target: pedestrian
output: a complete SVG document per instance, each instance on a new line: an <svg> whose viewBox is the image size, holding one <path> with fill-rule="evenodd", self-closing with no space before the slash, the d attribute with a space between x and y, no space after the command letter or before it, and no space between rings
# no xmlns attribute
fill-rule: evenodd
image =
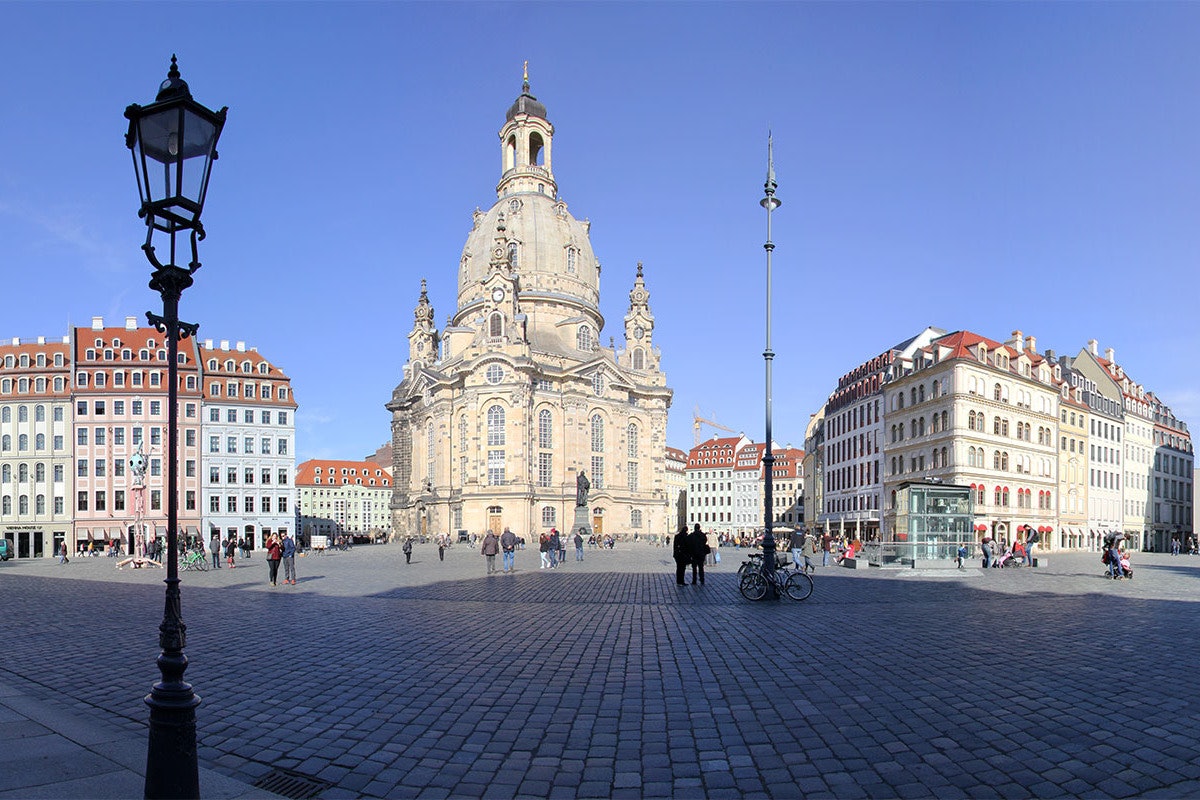
<svg viewBox="0 0 1200 800"><path fill-rule="evenodd" d="M686 570L691 561L691 552L687 528L686 524L681 526L673 541L673 557L676 564L676 578L677 585L686 585Z"/></svg>
<svg viewBox="0 0 1200 800"><path fill-rule="evenodd" d="M411 557L413 546L413 538L410 536L405 539L402 549L406 560L406 564L411 564ZM439 552L442 549L439 542Z"/></svg>
<svg viewBox="0 0 1200 800"><path fill-rule="evenodd" d="M801 528L797 527L790 533L790 545L793 563L797 569L802 569L804 565L802 560L803 554L803 549L807 538Z"/></svg>
<svg viewBox="0 0 1200 800"><path fill-rule="evenodd" d="M237 545L236 539L231 535L225 542L225 554L229 568L235 568L235 557Z"/></svg>
<svg viewBox="0 0 1200 800"><path fill-rule="evenodd" d="M283 538L281 547L282 555L282 562L285 576L284 583L294 585L296 584L296 577L295 560L296 550L295 543L289 533L285 530L283 534Z"/></svg>
<svg viewBox="0 0 1200 800"><path fill-rule="evenodd" d="M558 536L558 563L565 565L566 557L566 550L567 546L566 537L562 536Z"/></svg>
<svg viewBox="0 0 1200 800"><path fill-rule="evenodd" d="M576 561L581 562L584 560L584 541L580 531L577 528L574 538Z"/></svg>
<svg viewBox="0 0 1200 800"><path fill-rule="evenodd" d="M695 523L693 530L688 539L691 550L692 562L692 586L698 582L704 585L704 565L709 549L706 536L698 523Z"/></svg>
<svg viewBox="0 0 1200 800"><path fill-rule="evenodd" d="M499 551L499 542L493 531L488 530L483 540L481 552L486 558L486 574L491 575L496 571L495 564L495 560L496 556Z"/></svg>
<svg viewBox="0 0 1200 800"><path fill-rule="evenodd" d="M221 560L222 550L220 536L214 531L210 540L209 547L212 558L212 565L214 569L219 569Z"/></svg>
<svg viewBox="0 0 1200 800"><path fill-rule="evenodd" d="M446 537L439 535L437 538L439 561L444 562L444 557L445 549L448 543Z"/></svg>
<svg viewBox="0 0 1200 800"><path fill-rule="evenodd" d="M270 534L265 543L265 547L267 551L267 560L270 586L277 586L277 577L280 561L282 557L282 549L274 534Z"/></svg>
<svg viewBox="0 0 1200 800"><path fill-rule="evenodd" d="M539 569L544 569L550 567L549 549L550 537L549 533L543 532L539 538L539 554L541 562Z"/></svg>
<svg viewBox="0 0 1200 800"><path fill-rule="evenodd" d="M510 529L506 526L500 538L500 543L502 550L502 554L503 572L508 573L515 571L515 553L518 542L517 537L512 533Z"/></svg>
<svg viewBox="0 0 1200 800"><path fill-rule="evenodd" d="M1032 568L1034 564L1033 563L1034 548L1040 541L1040 533L1026 526L1026 540L1025 555L1026 565Z"/></svg>
<svg viewBox="0 0 1200 800"><path fill-rule="evenodd" d="M965 561L968 556L968 550L965 543L960 543L958 548L956 557L957 569L963 570Z"/></svg>
<svg viewBox="0 0 1200 800"><path fill-rule="evenodd" d="M832 536L829 532L825 532L821 537L822 557L822 566L826 568L829 564L830 557Z"/></svg>
<svg viewBox="0 0 1200 800"><path fill-rule="evenodd" d="M804 571L807 573L811 572L814 573L816 569L815 560L817 552L817 545L815 537L811 536L806 533L804 537L804 543L802 548L804 563Z"/></svg>
<svg viewBox="0 0 1200 800"><path fill-rule="evenodd" d="M557 564L557 556L560 544L560 538L559 533L556 528L552 528L548 545L548 551L550 566L551 569L556 568Z"/></svg>
<svg viewBox="0 0 1200 800"><path fill-rule="evenodd" d="M64 540L61 545L59 552L59 561L60 565L64 565L69 563L68 553L68 549L66 544Z"/></svg>
<svg viewBox="0 0 1200 800"><path fill-rule="evenodd" d="M981 541L981 547L983 554L983 568L987 569L992 566L993 558L993 552L992 547L993 539L989 536L984 536Z"/></svg>

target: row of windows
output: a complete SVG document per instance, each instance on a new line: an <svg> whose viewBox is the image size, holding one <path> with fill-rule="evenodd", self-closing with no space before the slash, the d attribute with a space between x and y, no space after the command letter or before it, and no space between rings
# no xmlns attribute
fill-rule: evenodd
<svg viewBox="0 0 1200 800"><path fill-rule="evenodd" d="M34 465L32 473L34 482L43 482L46 478L46 464L37 461ZM10 483L13 479L12 464L2 464L0 468L0 483ZM20 463L17 468L17 482L25 482L29 480L31 472L28 464ZM63 482L65 470L63 464L54 464L52 470L54 482Z"/></svg>
<svg viewBox="0 0 1200 800"><path fill-rule="evenodd" d="M256 436L244 436L242 443L242 454L252 454L256 452L255 448ZM270 455L272 451L272 441L270 437L261 437L258 442L258 452L263 455ZM275 455L287 455L289 451L289 439L281 437L276 440L275 449ZM237 436L227 436L225 450L226 454L235 454L239 453ZM212 434L209 438L209 453L220 453L220 436Z"/></svg>
<svg viewBox="0 0 1200 800"><path fill-rule="evenodd" d="M222 504L222 496L213 494L209 496L209 512L214 513L222 513L222 506L224 506L224 513L239 513L239 504L240 506L240 513L288 513L289 502L286 494L274 497L274 512L272 510L272 495L263 495L257 498L252 495L243 496L240 503L238 495L226 495Z"/></svg>
<svg viewBox="0 0 1200 800"><path fill-rule="evenodd" d="M18 452L29 452L30 437L26 434L19 434L16 440ZM34 451L44 451L46 447L46 434L38 433L32 438ZM13 447L13 437L5 433L0 439L0 452L11 452ZM57 452L65 449L64 436L55 434L52 438L53 448Z"/></svg>
<svg viewBox="0 0 1200 800"><path fill-rule="evenodd" d="M17 394L29 394L31 385L35 394L45 394L48 386L53 386L53 393L63 393L66 389L64 377L56 376L50 381L44 377L37 377L31 380L27 378L19 378L15 380L6 377L0 380L0 394L12 394L15 386Z"/></svg>
<svg viewBox="0 0 1200 800"><path fill-rule="evenodd" d="M28 354L21 354L19 358L11 354L7 354L4 359L3 363L5 368L11 369L18 365L22 368L27 368L31 366L30 358ZM53 366L60 367L65 366L65 356L61 353L55 353L53 360ZM34 361L37 367L43 367L47 366L47 361L45 353L38 353Z"/></svg>
<svg viewBox="0 0 1200 800"><path fill-rule="evenodd" d="M272 483L272 469L268 467L254 468L256 467L245 467L240 470L243 484L254 484L257 473L260 482L266 486ZM225 484L234 485L239 483L239 466L226 466L225 471ZM221 484L221 466L210 466L209 479L209 484ZM287 485L289 481L289 471L283 467L276 471L278 485Z"/></svg>
<svg viewBox="0 0 1200 800"><path fill-rule="evenodd" d="M33 406L34 422L44 422L46 418L46 406L40 404ZM29 406L20 405L16 407L18 423L29 422ZM7 405L0 408L0 423L11 423L13 407ZM64 410L62 405L52 406L52 416L54 421L59 422L64 421Z"/></svg>
<svg viewBox="0 0 1200 800"><path fill-rule="evenodd" d="M30 512L30 497L26 495L19 495L16 499L17 514L27 516ZM13 515L13 497L5 494L0 500L0 515ZM47 500L45 495L39 494L34 497L34 513L39 515L46 514ZM65 504L63 496L57 496L52 499L53 514L63 514Z"/></svg>
<svg viewBox="0 0 1200 800"><path fill-rule="evenodd" d="M256 413L254 409L242 409L241 419L244 424L255 424ZM268 425L272 423L272 411L267 409L261 409L257 416L262 425ZM238 409L228 407L225 411L225 422L230 423L237 423L239 418ZM275 420L277 425L288 425L288 411L275 411ZM214 407L210 407L209 414L209 422L221 422L221 409Z"/></svg>
<svg viewBox="0 0 1200 800"><path fill-rule="evenodd" d="M80 388L88 388L89 380L94 388L105 388L108 384L108 375L111 374L113 387L123 387L127 385L137 389L144 386L157 387L162 385L163 374L156 371L148 372L148 384L145 380L145 375L140 371L132 371L128 373L128 383L126 379L127 375L125 371L118 370L110 372L99 371L91 373L81 371L76 373L76 386ZM196 376L189 374L186 378L186 386L188 390L195 390L197 385Z"/></svg>
<svg viewBox="0 0 1200 800"><path fill-rule="evenodd" d="M240 392L241 396L248 399L253 399L257 396L265 400L276 398L281 401L287 401L289 394L289 389L285 386L280 386L276 389L272 383L264 383L260 386L254 383L248 382L242 384L232 381L228 381L223 385L217 382L211 382L209 386L209 397L221 397L224 390L224 395L231 398L238 397Z"/></svg>
<svg viewBox="0 0 1200 800"><path fill-rule="evenodd" d="M89 348L85 350L85 361L97 361L97 354L101 353L104 361L111 361L116 360L116 351L111 348L105 348L102 339L95 339L95 348ZM142 348L138 352L138 360L144 361L157 360L166 361L168 357L166 349L159 348L153 351L149 349L154 348L156 343L154 339L147 339L148 348ZM124 361L133 361L133 356L131 348L123 348L119 357ZM179 351L178 356L180 364L187 363L186 353ZM120 340L114 340L114 346L120 347Z"/></svg>

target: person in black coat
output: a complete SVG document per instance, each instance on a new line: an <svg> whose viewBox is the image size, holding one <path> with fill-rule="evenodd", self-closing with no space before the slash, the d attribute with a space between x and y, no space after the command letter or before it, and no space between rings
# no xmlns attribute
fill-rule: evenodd
<svg viewBox="0 0 1200 800"><path fill-rule="evenodd" d="M692 561L690 542L686 525L682 525L673 540L673 555L676 565L676 576L678 585L686 585L685 576L687 567Z"/></svg>
<svg viewBox="0 0 1200 800"><path fill-rule="evenodd" d="M704 584L704 568L706 557L710 551L705 533L701 529L699 523L695 523L692 533L688 537L692 559L692 582L693 586L698 580L699 584Z"/></svg>

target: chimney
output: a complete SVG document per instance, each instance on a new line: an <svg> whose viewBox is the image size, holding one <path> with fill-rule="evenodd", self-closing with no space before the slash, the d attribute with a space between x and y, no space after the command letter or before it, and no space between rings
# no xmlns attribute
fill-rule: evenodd
<svg viewBox="0 0 1200 800"><path fill-rule="evenodd" d="M229 340L220 340L220 349L225 351L229 351Z"/></svg>
<svg viewBox="0 0 1200 800"><path fill-rule="evenodd" d="M133 331L137 329L137 317L133 316L127 316L125 319L125 330Z"/></svg>
<svg viewBox="0 0 1200 800"><path fill-rule="evenodd" d="M21 341L19 337L13 337L11 341L12 346L16 346L20 345Z"/></svg>
<svg viewBox="0 0 1200 800"><path fill-rule="evenodd" d="M1114 348L1109 347L1105 349L1105 358L1106 360L1115 364L1115 353Z"/></svg>
<svg viewBox="0 0 1200 800"><path fill-rule="evenodd" d="M1045 357L1048 362L1053 363L1057 362L1056 352L1052 349L1048 349L1045 353Z"/></svg>
<svg viewBox="0 0 1200 800"><path fill-rule="evenodd" d="M37 338L37 344L42 345L46 344L46 340L44 336L40 336L38 337Z"/></svg>
<svg viewBox="0 0 1200 800"><path fill-rule="evenodd" d="M103 316L92 316L92 324L91 326L93 330L100 330L104 328L103 320Z"/></svg>
<svg viewBox="0 0 1200 800"><path fill-rule="evenodd" d="M1037 353L1036 338L1032 335L1026 336L1027 345L1027 349L1032 352Z"/></svg>
<svg viewBox="0 0 1200 800"><path fill-rule="evenodd" d="M246 347L244 341L238 341L235 345L237 352L245 352Z"/></svg>
<svg viewBox="0 0 1200 800"><path fill-rule="evenodd" d="M1024 340L1022 332L1019 330L1014 330L1012 333L1012 338L1010 342L1018 352L1023 351L1024 349Z"/></svg>
<svg viewBox="0 0 1200 800"><path fill-rule="evenodd" d="M1087 342L1088 349L1091 355L1098 356L1098 342L1096 339L1092 339Z"/></svg>
<svg viewBox="0 0 1200 800"><path fill-rule="evenodd" d="M213 339L205 339L203 347L207 350L213 350Z"/></svg>

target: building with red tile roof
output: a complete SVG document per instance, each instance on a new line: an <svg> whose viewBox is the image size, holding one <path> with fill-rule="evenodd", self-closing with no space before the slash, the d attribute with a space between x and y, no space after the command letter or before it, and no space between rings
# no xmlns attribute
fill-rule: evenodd
<svg viewBox="0 0 1200 800"><path fill-rule="evenodd" d="M296 485L299 495L300 535L306 546L312 546L314 536L332 540L342 535L360 540L390 539L392 530L389 506L392 492L392 480L386 469L371 461L312 459L302 463L297 470Z"/></svg>

